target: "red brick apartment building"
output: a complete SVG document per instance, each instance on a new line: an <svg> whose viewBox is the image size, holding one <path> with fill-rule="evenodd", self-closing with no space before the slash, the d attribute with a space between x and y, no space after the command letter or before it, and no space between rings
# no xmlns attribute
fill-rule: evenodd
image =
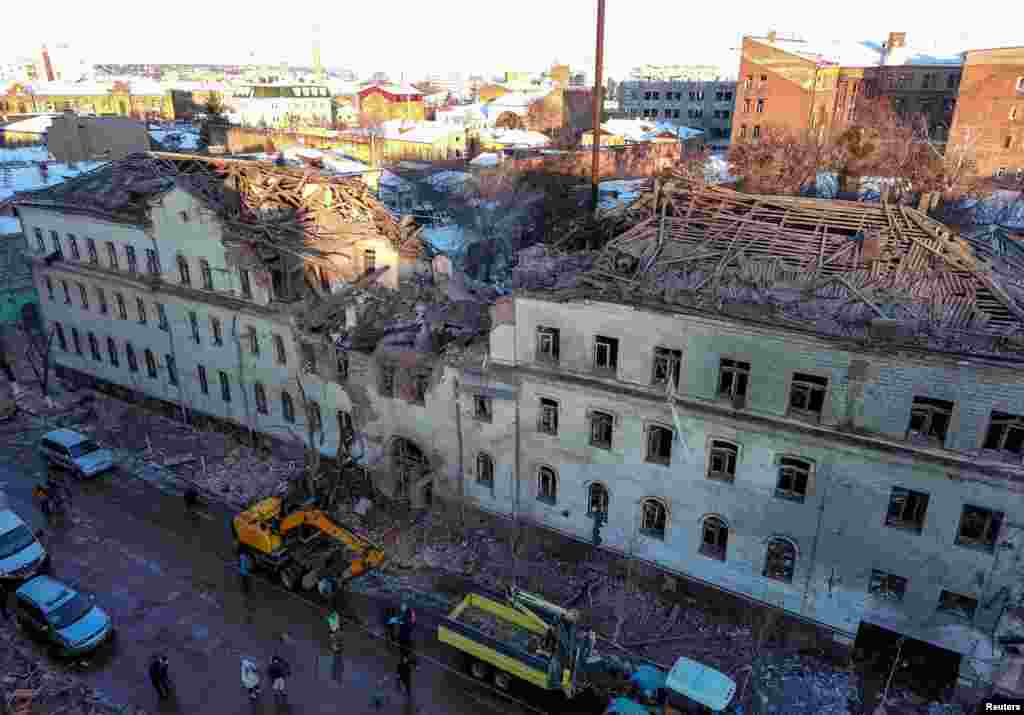
<svg viewBox="0 0 1024 715"><path fill-rule="evenodd" d="M949 140L952 147L965 147L973 151L979 175L1001 178L1008 182L1024 183L1024 47L972 50L965 53L963 76Z"/></svg>
<svg viewBox="0 0 1024 715"><path fill-rule="evenodd" d="M1003 176L1010 181L1024 175L1024 48L1006 48L937 54L908 47L906 32L890 32L885 42L831 43L816 45L772 32L763 37L743 37L732 134L732 141L754 140L771 125L798 130L816 129L829 134L854 117L858 100L882 96L890 98L899 112L927 114L933 138L959 148L969 143L975 153L979 175Z"/></svg>

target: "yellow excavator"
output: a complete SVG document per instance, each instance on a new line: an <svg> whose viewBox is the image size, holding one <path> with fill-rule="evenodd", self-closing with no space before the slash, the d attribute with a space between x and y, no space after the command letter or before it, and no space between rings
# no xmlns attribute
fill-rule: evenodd
<svg viewBox="0 0 1024 715"><path fill-rule="evenodd" d="M307 590L312 589L327 578L342 583L378 567L385 561L386 555L381 547L337 524L313 502L297 504L286 498L268 497L233 517L232 526L236 549L249 554L255 565L276 573L284 588L295 589L300 585Z"/></svg>

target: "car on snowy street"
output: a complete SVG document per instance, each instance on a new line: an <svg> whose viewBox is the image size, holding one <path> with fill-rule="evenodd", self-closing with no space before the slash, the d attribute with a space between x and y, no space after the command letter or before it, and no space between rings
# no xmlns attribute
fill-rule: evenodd
<svg viewBox="0 0 1024 715"><path fill-rule="evenodd" d="M17 584L46 570L49 564L49 557L29 526L14 512L8 509L0 509L0 578L10 590L12 584Z"/></svg>
<svg viewBox="0 0 1024 715"><path fill-rule="evenodd" d="M44 459L51 463L65 468L78 476L91 477L114 467L114 459L111 450L101 447L85 435L70 429L57 429L46 434L40 439L39 450Z"/></svg>
<svg viewBox="0 0 1024 715"><path fill-rule="evenodd" d="M18 626L45 640L49 644L54 655L67 657L80 655L93 651L114 638L115 631L109 615L94 603L94 597L81 594L73 588L48 576L40 575L26 582L15 592L15 615Z"/></svg>

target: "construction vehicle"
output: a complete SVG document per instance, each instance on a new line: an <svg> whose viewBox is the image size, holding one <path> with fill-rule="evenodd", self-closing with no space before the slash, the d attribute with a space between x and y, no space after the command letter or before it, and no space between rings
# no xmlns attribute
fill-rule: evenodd
<svg viewBox="0 0 1024 715"><path fill-rule="evenodd" d="M300 585L309 591L327 578L342 583L378 567L385 561L385 552L379 546L336 523L312 501L296 504L287 498L267 497L235 516L231 524L237 551L248 553L256 566L264 568L276 574L285 588L294 589Z"/></svg>
<svg viewBox="0 0 1024 715"><path fill-rule="evenodd" d="M509 692L523 683L549 693L560 693L569 701L587 692L595 695L606 705L606 714L680 715L688 705L699 704L715 712L726 709L735 692L735 682L727 676L686 658L680 658L669 673L637 659L616 654L598 652L596 632L580 625L580 612L561 608L536 595L511 587L503 602L478 593L469 593L442 621L438 629L438 639L461 653L468 671L475 679L491 683L500 690Z"/></svg>

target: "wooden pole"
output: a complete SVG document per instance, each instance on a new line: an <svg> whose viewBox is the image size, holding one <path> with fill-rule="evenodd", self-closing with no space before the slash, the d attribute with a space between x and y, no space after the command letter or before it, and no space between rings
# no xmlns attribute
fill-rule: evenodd
<svg viewBox="0 0 1024 715"><path fill-rule="evenodd" d="M592 209L596 216L599 203L600 130L601 118L603 106L602 97L604 34L605 0L598 0L597 11L597 24L595 70L595 80L593 96L592 127L593 138L592 149Z"/></svg>

